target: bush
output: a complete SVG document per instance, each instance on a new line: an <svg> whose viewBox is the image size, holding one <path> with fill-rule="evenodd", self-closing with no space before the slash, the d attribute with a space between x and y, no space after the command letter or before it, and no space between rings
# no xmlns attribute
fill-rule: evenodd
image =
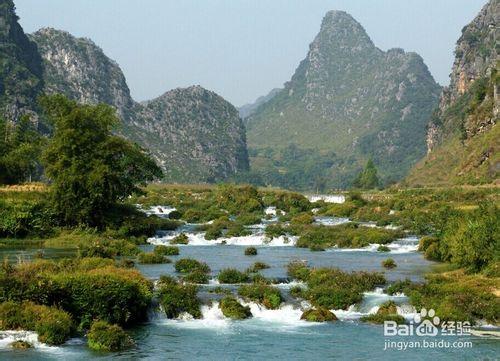
<svg viewBox="0 0 500 361"><path fill-rule="evenodd" d="M245 285L241 286L238 290L238 294L243 297L261 304L269 309L278 309L283 299L279 289L271 286L260 284L253 284L251 285Z"/></svg>
<svg viewBox="0 0 500 361"><path fill-rule="evenodd" d="M271 267L267 264L262 262L255 262L250 268L249 266L248 272L253 273L255 273L261 270L270 268Z"/></svg>
<svg viewBox="0 0 500 361"><path fill-rule="evenodd" d="M114 352L123 350L132 347L134 343L131 337L119 326L110 324L104 321L94 321L87 335L88 344L89 348L98 351L110 351Z"/></svg>
<svg viewBox="0 0 500 361"><path fill-rule="evenodd" d="M112 258L118 256L135 256L140 252L136 245L132 243L125 240L102 239L102 240L93 241L89 242L81 242L78 247L78 257L93 257Z"/></svg>
<svg viewBox="0 0 500 361"><path fill-rule="evenodd" d="M218 275L218 279L220 283L226 284L230 284L245 283L249 281L249 277L247 273L242 272L232 268L228 268L220 271Z"/></svg>
<svg viewBox="0 0 500 361"><path fill-rule="evenodd" d="M239 320L248 318L253 317L249 307L241 305L234 297L230 296L226 296L220 301L219 306L224 316L233 319Z"/></svg>
<svg viewBox="0 0 500 361"><path fill-rule="evenodd" d="M257 255L257 248L255 247L247 247L244 252L244 254L248 256L252 256Z"/></svg>
<svg viewBox="0 0 500 361"><path fill-rule="evenodd" d="M38 305L31 302L16 303L14 302L5 302L0 305L0 330L17 330L19 329L33 331L37 332L39 341L51 345L58 345L63 343L70 337L73 327L73 323L70 315L66 312L53 307Z"/></svg>
<svg viewBox="0 0 500 361"><path fill-rule="evenodd" d="M245 214L241 214L237 217L236 218L236 222L242 225L251 225L258 224L260 223L262 218L262 214L258 213L249 213Z"/></svg>
<svg viewBox="0 0 500 361"><path fill-rule="evenodd" d="M304 298L305 296L305 290L303 287L299 286L293 286L290 290L290 294L292 297L299 298Z"/></svg>
<svg viewBox="0 0 500 361"><path fill-rule="evenodd" d="M156 246L155 246L153 253L157 254L164 256L170 256L179 255L179 248L175 246L171 246L160 245Z"/></svg>
<svg viewBox="0 0 500 361"><path fill-rule="evenodd" d="M435 261L439 261L443 258L439 249L439 242L435 242L431 244L425 249L424 257L429 260Z"/></svg>
<svg viewBox="0 0 500 361"><path fill-rule="evenodd" d="M384 245L380 245L377 249L378 252L390 252L390 248Z"/></svg>
<svg viewBox="0 0 500 361"><path fill-rule="evenodd" d="M188 283L201 284L208 284L209 282L209 276L204 272L200 270L195 270L182 277L183 281Z"/></svg>
<svg viewBox="0 0 500 361"><path fill-rule="evenodd" d="M159 302L163 310L168 318L176 318L182 313L187 312L195 318L201 318L202 316L200 307L201 305L197 295L198 288L193 285L185 285L179 284L173 279L164 277L160 279L158 292Z"/></svg>
<svg viewBox="0 0 500 361"><path fill-rule="evenodd" d="M185 258L177 261L176 260L175 267L176 271L180 273L189 273L195 271L199 271L204 273L208 273L210 272L210 268L209 267L206 263L198 261L194 259L186 258Z"/></svg>
<svg viewBox="0 0 500 361"><path fill-rule="evenodd" d="M395 302L393 301L387 301L382 304L379 307L377 314L382 315L397 314L397 306Z"/></svg>
<svg viewBox="0 0 500 361"><path fill-rule="evenodd" d="M315 309L309 309L303 312L301 316L301 320L303 320L311 322L319 322L334 321L338 320L334 313L333 313L327 309L323 308L319 308Z"/></svg>
<svg viewBox="0 0 500 361"><path fill-rule="evenodd" d="M307 298L311 303L317 307L323 307L329 309L346 309L351 305L362 301L363 297L363 292L373 289L374 287L385 283L385 279L382 274L378 273L357 272L347 273L335 268L320 268L311 270L307 282L308 289L306 293Z"/></svg>
<svg viewBox="0 0 500 361"><path fill-rule="evenodd" d="M183 233L182 233L170 240L170 244L181 244L186 245L189 243L189 239L187 235Z"/></svg>
<svg viewBox="0 0 500 361"><path fill-rule="evenodd" d="M392 295L394 295L398 293L406 293L406 290L410 288L412 286L412 282L408 279L404 280L399 280L388 286L386 290L387 294Z"/></svg>
<svg viewBox="0 0 500 361"><path fill-rule="evenodd" d="M310 251L317 252L326 251L324 250L326 249L321 246L317 244L313 244L309 247Z"/></svg>
<svg viewBox="0 0 500 361"><path fill-rule="evenodd" d="M292 224L311 224L314 222L314 218L311 214L307 213L303 213L292 218L291 221Z"/></svg>
<svg viewBox="0 0 500 361"><path fill-rule="evenodd" d="M306 263L302 261L294 260L296 261L291 261L287 266L287 274L291 277L301 281L305 281L309 278L310 272L309 268L308 268Z"/></svg>
<svg viewBox="0 0 500 361"><path fill-rule="evenodd" d="M152 252L142 252L144 253L140 253L138 257L139 263L144 264L158 264L169 263L172 261L160 254Z"/></svg>
<svg viewBox="0 0 500 361"><path fill-rule="evenodd" d="M269 224L265 229L265 236L271 239L274 238L277 238L281 236L286 236L286 227L281 224L277 223L279 224Z"/></svg>
<svg viewBox="0 0 500 361"><path fill-rule="evenodd" d="M386 260L382 261L382 265L383 267L388 269L392 269L396 267L397 267L397 265L395 261L391 258L387 258Z"/></svg>
<svg viewBox="0 0 500 361"><path fill-rule="evenodd" d="M419 241L419 243L418 250L421 251L425 252L431 245L437 242L439 242L439 240L437 237L431 236L423 236Z"/></svg>
<svg viewBox="0 0 500 361"><path fill-rule="evenodd" d="M363 322L367 322L377 324L382 324L386 321L393 321L397 323L398 324L405 324L405 320L403 316L396 314L372 314L370 315L364 316L359 319Z"/></svg>
<svg viewBox="0 0 500 361"><path fill-rule="evenodd" d="M137 270L120 268L108 264L113 260L99 259L83 259L81 260L69 260L57 262L45 260L40 260L29 263L20 264L8 272L0 272L0 301L16 301L29 300L37 304L48 305L56 304L71 315L81 329L89 328L91 320L98 319L122 325L133 324L142 321L146 318L152 295L152 283L141 275Z"/></svg>

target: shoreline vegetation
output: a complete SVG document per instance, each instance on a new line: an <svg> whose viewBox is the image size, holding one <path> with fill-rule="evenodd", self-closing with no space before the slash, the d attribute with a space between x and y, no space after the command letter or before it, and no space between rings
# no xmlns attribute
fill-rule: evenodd
<svg viewBox="0 0 500 361"><path fill-rule="evenodd" d="M303 286L295 286L289 291L292 298L309 302L313 307L304 311L303 320L317 322L337 320L332 310L345 309L363 300L363 293L382 286L388 294L406 294L414 307L434 308L443 320L480 321L498 325L500 281L499 274L499 206L500 192L498 187L467 187L355 192L345 193L345 203L311 202L301 194L285 191L233 185L199 186L153 184L141 190L141 195L129 197L122 205L122 219L100 228L55 225L46 219L51 216L44 200L51 188L41 184L0 187L0 247L41 246L46 249L62 248L74 251L74 257L54 260L45 259L43 253L30 260L4 261L0 273L0 326L2 330L36 330L42 343L57 345L76 335L87 335L90 349L113 351L134 346L126 329L144 322L150 309L159 306L168 318L175 318L186 312L195 318L202 318L201 306L205 303L198 296L200 284L208 284L210 269L202 260L182 258L174 262L178 277L162 276L156 286L133 267L137 263L161 263L169 261L167 256L183 254L178 246L157 246L148 254L137 247L158 231L176 229L186 222L208 223L216 239L237 228L245 229L261 219L271 219L265 210L275 206L276 218L265 231L268 237L297 236L296 247L306 247L313 251L335 247L361 247L374 243L387 245L408 233L420 235L419 251L430 260L443 262L419 284L404 280L388 283L383 273L357 272L348 273L334 268L312 268L300 262L290 263L287 268L290 279L302 282ZM240 284L235 293L226 290L219 306L225 316L239 321L253 316L244 302L255 302L269 309L278 309L284 300L282 292L258 272L272 265L257 262L247 270L222 269L217 276L221 284ZM385 305L375 314L363 317L360 321L379 324L386 320L405 322L391 304ZM136 204L145 209L151 206L164 205L175 208L174 219L138 212ZM314 219L323 216L350 218L352 223L331 226L315 224ZM241 253L254 254L259 248L243 246ZM365 227L356 222L371 222L377 227ZM230 237L238 236L242 232L231 232ZM388 224L398 229L385 229ZM392 265L384 272L391 272Z"/></svg>
<svg viewBox="0 0 500 361"><path fill-rule="evenodd" d="M500 187L466 187L419 189L389 188L385 190L345 192L343 203L312 202L304 195L296 192L245 185L223 184L208 186L151 184L162 176L161 170L145 150L112 133L118 120L113 109L105 105L80 105L60 95L42 97L40 103L53 127L53 135L44 146L36 166L43 168L50 185L38 183L0 188L0 249L37 245L43 249L31 259L4 260L0 268L0 330L23 330L36 332L40 341L53 345L61 344L73 336L86 337L90 349L102 351L118 351L135 345L127 330L147 321L150 311L162 312L168 318L202 318L207 301L199 291L215 277L221 288L208 302L219 302L220 312L233 319L252 318L252 303L269 310L277 310L290 301L304 301L308 306L301 318L310 322L333 321L338 317L332 310L344 310L363 301L365 294L383 286L388 293L404 293L415 308L434 308L443 320L499 323L499 283ZM302 282L287 294L259 271L276 266L257 261L247 269L221 268L215 276L205 260L184 257L182 247L190 245L191 239L186 229L191 229L207 242L224 246L229 239L252 236L255 229L261 229L267 243L279 238L288 245L317 252L339 249L355 250L374 246L377 253L390 255L393 244L410 235L419 236L419 251L429 260L450 264L446 272L429 274L423 284L402 280L390 283L387 276L399 266L388 256L378 272L348 272L332 267L312 267L299 261L288 264L288 281ZM136 268L136 264L156 266L172 262L174 275L162 275L156 280L149 279ZM380 323L385 319L403 322L394 311L394 305L386 304L375 314L361 321ZM168 245L158 245L147 253L140 248L155 234L176 231ZM377 183L376 170L368 163L366 171L359 179L360 185ZM259 259L260 249L251 245L239 253L247 259ZM68 251L64 256L48 259L43 250L63 249ZM223 290L222 284L237 287ZM29 347L22 343L12 347ZM334 223L321 223L326 218Z"/></svg>

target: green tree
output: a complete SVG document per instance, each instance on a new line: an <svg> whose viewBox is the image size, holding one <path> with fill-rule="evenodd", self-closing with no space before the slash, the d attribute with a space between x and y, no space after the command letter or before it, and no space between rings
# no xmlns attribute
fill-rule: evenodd
<svg viewBox="0 0 500 361"><path fill-rule="evenodd" d="M162 176L162 171L142 148L118 136L112 134L112 130L119 122L114 109L105 104L93 105L81 105L61 95L56 95L41 98L41 104L54 127L54 134L43 155L43 161L46 173L52 182L52 202L56 212L60 215L62 223L67 225L82 224L100 227L104 225L105 216L114 209L117 203L134 193L140 192L139 186Z"/></svg>
<svg viewBox="0 0 500 361"><path fill-rule="evenodd" d="M376 168L372 159L369 159L363 171L360 172L356 178L353 183L353 187L363 189L373 189L379 187L380 183L377 172L377 168Z"/></svg>
<svg viewBox="0 0 500 361"><path fill-rule="evenodd" d="M21 117L19 124L15 125L9 123L3 119L0 119L0 184L14 184L37 178L41 173L40 157L42 148L45 140L36 130L28 115Z"/></svg>

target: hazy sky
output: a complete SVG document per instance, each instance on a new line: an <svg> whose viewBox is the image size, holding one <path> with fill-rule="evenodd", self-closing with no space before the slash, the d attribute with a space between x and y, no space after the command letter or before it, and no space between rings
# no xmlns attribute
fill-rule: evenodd
<svg viewBox="0 0 500 361"><path fill-rule="evenodd" d="M446 84L453 60L454 45L463 26L474 18L486 0L15 0L21 24L27 33L48 26L69 31L75 36L91 38L110 57L118 62L125 75L133 97L137 100L151 99L173 88L199 84L218 93L237 106L249 102L289 80L319 29L322 18L328 10L345 10L361 23L376 45L384 51L395 46L419 53L424 59L435 79L441 84Z"/></svg>

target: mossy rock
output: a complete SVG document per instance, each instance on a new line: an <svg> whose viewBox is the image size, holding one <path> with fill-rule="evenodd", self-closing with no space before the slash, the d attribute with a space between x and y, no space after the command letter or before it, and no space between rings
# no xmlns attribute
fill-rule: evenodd
<svg viewBox="0 0 500 361"><path fill-rule="evenodd" d="M303 312L301 319L310 322L321 322L334 321L338 320L334 313L325 308L319 308L315 309L309 309Z"/></svg>
<svg viewBox="0 0 500 361"><path fill-rule="evenodd" d="M384 245L380 245L377 249L378 252L390 252L390 248L388 246Z"/></svg>
<svg viewBox="0 0 500 361"><path fill-rule="evenodd" d="M395 261L391 258L389 258L383 261L382 262L382 266L387 269L392 269L397 267L397 265Z"/></svg>
<svg viewBox="0 0 500 361"><path fill-rule="evenodd" d="M380 305L380 306L377 312L378 315L382 315L397 314L397 306L395 302L393 301L388 301Z"/></svg>
<svg viewBox="0 0 500 361"><path fill-rule="evenodd" d="M180 234L172 239L171 239L169 243L173 245L178 244L186 245L189 243L189 239L187 235L183 233Z"/></svg>
<svg viewBox="0 0 500 361"><path fill-rule="evenodd" d="M378 314L374 314L361 317L360 321L376 324L382 324L386 321L393 321L397 323L398 324L405 324L405 320L403 316L396 314L380 314L376 313Z"/></svg>
<svg viewBox="0 0 500 361"><path fill-rule="evenodd" d="M104 321L94 321L87 335L89 349L100 351L114 352L123 350L132 347L134 343L131 337L119 326L110 324Z"/></svg>
<svg viewBox="0 0 500 361"><path fill-rule="evenodd" d="M255 247L247 247L245 250L244 254L248 256L252 256L257 255L257 248Z"/></svg>
<svg viewBox="0 0 500 361"><path fill-rule="evenodd" d="M224 316L232 319L239 320L248 318L253 317L249 307L241 305L234 297L228 296L220 300L219 306Z"/></svg>
<svg viewBox="0 0 500 361"><path fill-rule="evenodd" d="M33 347L34 346L30 343L26 341L22 340L18 340L13 342L9 345L11 348L18 349L28 349Z"/></svg>

